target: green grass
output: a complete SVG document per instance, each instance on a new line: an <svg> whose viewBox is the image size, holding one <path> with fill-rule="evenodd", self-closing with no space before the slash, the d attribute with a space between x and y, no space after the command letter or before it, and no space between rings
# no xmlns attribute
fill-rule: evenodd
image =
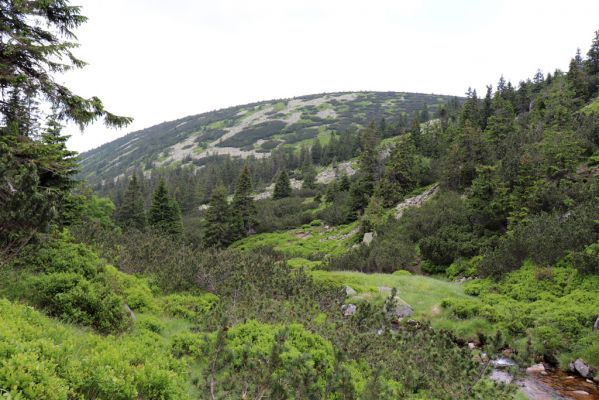
<svg viewBox="0 0 599 400"><path fill-rule="evenodd" d="M234 244L233 247L244 250L250 250L262 247L270 247L289 256L305 258L306 259L321 259L326 255L340 255L347 251L352 244L354 239L357 222L352 224L335 227L327 228L323 226L305 226L301 228L280 232L257 234L244 239Z"/></svg>
<svg viewBox="0 0 599 400"><path fill-rule="evenodd" d="M444 298L463 298L468 297L464 292L462 286L456 283L444 281L429 277L418 275L412 275L404 271L399 271L393 274L387 274L381 273L369 274L347 271L319 271L311 271L312 276L318 281L329 282L349 286L358 292L353 300L365 300L379 302L383 302L389 293L381 293L379 287L397 288L399 297L413 307L415 317L433 317L442 315L441 303Z"/></svg>
<svg viewBox="0 0 599 400"><path fill-rule="evenodd" d="M389 296L389 292L381 292L380 287L394 288L398 289L397 296L406 303L410 305L414 311L414 318L430 322L434 328L452 331L459 337L469 340L476 340L479 334L491 335L496 332L493 324L482 318L458 319L440 305L446 299L470 299L474 301L479 300L465 294L462 285L456 283L419 275L412 275L405 271L398 271L393 274L378 273L374 274L346 271L335 271L313 270L309 273L316 281L350 287L358 292L357 295L349 297L345 302L352 303L358 303L366 301L382 305L385 299Z"/></svg>

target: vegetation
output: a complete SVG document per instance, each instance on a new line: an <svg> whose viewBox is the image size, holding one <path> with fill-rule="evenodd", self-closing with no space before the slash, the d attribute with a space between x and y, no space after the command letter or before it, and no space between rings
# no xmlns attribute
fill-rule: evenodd
<svg viewBox="0 0 599 400"><path fill-rule="evenodd" d="M98 118L118 127L130 120L107 113L98 98L84 100L56 82L52 74L83 65L71 53L74 28L86 20L75 6L59 1L2 2L3 45L1 49L0 201L0 396L9 399L226 399L230 398L315 399L514 399L516 385L492 382L484 355L508 354L523 366L536 361L563 368L579 357L592 369L599 368L599 336L595 328L599 306L599 241L598 120L594 109L599 90L599 31L585 59L577 52L567 72L541 73L515 87L503 79L482 98L470 89L464 102L434 96L370 92L306 97L319 105L283 101L253 104L188 118L136 133L85 155L83 174L91 178L96 194L75 180L77 161L60 134L60 122L72 121L83 126ZM196 157L182 162L170 147L191 137L201 149L235 146L248 153L273 146L269 157L241 159L228 156ZM107 153L133 140L136 144L109 167ZM272 198L259 191L275 180ZM292 190L291 179L303 179L302 189ZM125 172L132 178L99 181Z"/></svg>

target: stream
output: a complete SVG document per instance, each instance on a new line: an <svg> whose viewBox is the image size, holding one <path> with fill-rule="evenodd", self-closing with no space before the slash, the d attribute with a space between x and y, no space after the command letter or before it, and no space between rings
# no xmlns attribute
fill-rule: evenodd
<svg viewBox="0 0 599 400"><path fill-rule="evenodd" d="M516 378L515 383L519 386L522 393L532 400L584 400L599 399L599 388L596 384L578 376L571 375L561 370L555 369L537 370L532 368L521 378ZM510 383L514 381L514 377L508 370L517 366L511 359L505 358L500 358L491 362L493 366L490 377L497 382Z"/></svg>

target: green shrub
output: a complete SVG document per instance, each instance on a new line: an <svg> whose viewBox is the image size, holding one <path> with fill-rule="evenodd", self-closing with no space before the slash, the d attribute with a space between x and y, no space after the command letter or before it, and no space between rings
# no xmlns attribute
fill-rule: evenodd
<svg viewBox="0 0 599 400"><path fill-rule="evenodd" d="M139 315L136 324L137 327L159 334L165 330L165 324L161 320L154 316L150 315Z"/></svg>
<svg viewBox="0 0 599 400"><path fill-rule="evenodd" d="M199 320L207 317L218 302L218 297L210 293L204 293L200 295L183 293L178 293L163 297L163 307L166 312L176 317L181 317L193 321Z"/></svg>
<svg viewBox="0 0 599 400"><path fill-rule="evenodd" d="M49 314L70 322L91 326L103 333L119 331L125 328L128 322L124 309L124 304L122 298L112 292L102 279L89 280L75 273L65 272L58 272L29 277L30 287L32 291L30 295L34 304L46 310Z"/></svg>
<svg viewBox="0 0 599 400"><path fill-rule="evenodd" d="M187 398L187 389L184 384L185 365L172 357L165 341L154 333L146 331L119 337L103 337L55 322L29 307L14 304L0 299L0 387L14 399L34 400L43 399L58 400L92 398L100 400L119 399L153 399L176 400Z"/></svg>

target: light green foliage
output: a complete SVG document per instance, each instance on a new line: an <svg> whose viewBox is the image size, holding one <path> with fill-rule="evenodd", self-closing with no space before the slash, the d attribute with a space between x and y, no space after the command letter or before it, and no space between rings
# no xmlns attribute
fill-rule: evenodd
<svg viewBox="0 0 599 400"><path fill-rule="evenodd" d="M17 293L13 293L14 297L26 299L50 314L67 321L90 326L102 332L114 332L126 328L127 324L122 297L114 291L110 284L110 278L98 256L86 245L73 243L67 230L37 248L32 247L18 264L24 267L19 274L4 282L2 286L14 286L20 289Z"/></svg>
<svg viewBox="0 0 599 400"><path fill-rule="evenodd" d="M114 226L113 217L116 208L113 202L108 198L91 195L82 203L81 218L106 226Z"/></svg>
<svg viewBox="0 0 599 400"><path fill-rule="evenodd" d="M133 336L113 337L104 337L59 324L28 307L0 299L0 385L12 398L36 400L40 399L63 400L74 398L117 399L187 399L184 382L185 365L170 356L165 341L155 334L141 332Z"/></svg>
<svg viewBox="0 0 599 400"><path fill-rule="evenodd" d="M344 225L337 227L309 226L282 232L257 234L242 240L235 243L233 247L245 250L249 250L261 248L272 248L287 255L312 259L317 258L321 258L327 255L340 255L347 251L354 239L355 230L358 224L354 223L348 225Z"/></svg>
<svg viewBox="0 0 599 400"><path fill-rule="evenodd" d="M527 262L522 268L509 274L500 282L494 283L489 280L473 281L466 284L466 292L478 296L480 301L469 299L448 299L442 305L459 318L482 318L492 323L514 340L527 336L531 337L535 353L556 358L560 353L567 352L574 348L581 353L592 353L597 344L597 335L592 334L592 326L596 317L596 311L599 306L599 278L595 276L580 276L576 269L568 265L551 268L544 268Z"/></svg>
<svg viewBox="0 0 599 400"><path fill-rule="evenodd" d="M111 285L114 291L122 295L125 301L130 308L137 311L146 312L153 312L157 311L157 305L154 294L151 289L149 283L146 278L138 277L123 273L119 271L113 266L108 265L104 267L111 282Z"/></svg>
<svg viewBox="0 0 599 400"><path fill-rule="evenodd" d="M164 311L173 316L187 319L191 321L198 321L206 317L219 301L218 297L210 293L197 294L183 293L177 293L166 296L162 299Z"/></svg>
<svg viewBox="0 0 599 400"><path fill-rule="evenodd" d="M248 359L254 365L260 365L268 371L271 379L275 380L281 391L280 398L294 398L296 391L303 385L305 397L323 397L325 390L325 384L332 374L335 363L335 358L332 344L324 338L306 331L300 324L294 324L283 326L276 326L260 323L256 321L250 321L231 328L227 335L227 347L232 353L232 362L234 367L240 369L247 368ZM271 358L275 350L277 355L276 359Z"/></svg>
<svg viewBox="0 0 599 400"><path fill-rule="evenodd" d="M299 257L295 257L288 260L287 261L287 265L291 268L298 268L317 269L325 264L321 261L317 260L318 261L313 261L303 258Z"/></svg>
<svg viewBox="0 0 599 400"><path fill-rule="evenodd" d="M597 114L599 113L599 98L597 98L591 103L581 109L582 112L588 115Z"/></svg>

